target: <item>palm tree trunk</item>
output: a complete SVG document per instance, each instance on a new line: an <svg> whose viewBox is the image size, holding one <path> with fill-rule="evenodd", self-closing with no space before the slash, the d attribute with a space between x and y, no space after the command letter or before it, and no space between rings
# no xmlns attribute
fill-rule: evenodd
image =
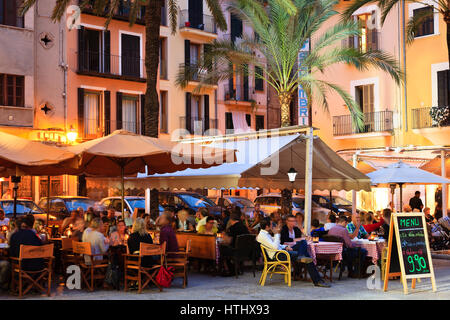
<svg viewBox="0 0 450 320"><path fill-rule="evenodd" d="M278 95L279 100L281 108L281 125L282 127L286 127L291 125L290 112L290 103L292 99L291 93L286 91L284 92L280 92Z"/></svg>
<svg viewBox="0 0 450 320"><path fill-rule="evenodd" d="M444 22L446 23L447 33L447 45L449 62L450 64L450 0L448 0L448 10L445 12L444 17Z"/></svg>
<svg viewBox="0 0 450 320"><path fill-rule="evenodd" d="M145 95L144 118L144 135L158 138L159 116L159 103L157 89L158 70L159 60L160 26L161 22L161 9L163 5L163 0L149 0L146 7L145 16L145 28L146 32L145 51L146 82L147 86Z"/></svg>

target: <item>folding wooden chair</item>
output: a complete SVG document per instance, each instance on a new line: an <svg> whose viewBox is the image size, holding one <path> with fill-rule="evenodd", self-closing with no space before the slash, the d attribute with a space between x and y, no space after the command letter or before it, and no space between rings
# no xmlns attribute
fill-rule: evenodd
<svg viewBox="0 0 450 320"><path fill-rule="evenodd" d="M76 241L71 238L62 238L61 241L61 262L63 270L63 276L65 280L66 278L66 271L68 266L77 264L77 259L73 252L73 241Z"/></svg>
<svg viewBox="0 0 450 320"><path fill-rule="evenodd" d="M12 288L13 292L17 291L16 285L18 281L18 294L20 298L29 292L33 287L43 292L47 291L47 295L51 296L51 285L52 269L54 244L49 244L47 245L39 246L21 245L20 248L19 258L14 257L10 257L12 264ZM39 270L33 271L23 270L25 260L29 259L43 259L43 268ZM27 282L28 286L23 291L23 287ZM47 281L47 290L43 287Z"/></svg>
<svg viewBox="0 0 450 320"><path fill-rule="evenodd" d="M188 262L189 254L191 246L191 241L189 238L186 242L186 246L185 250L177 252L167 252L166 262L168 267L173 267L174 269L173 277L183 277L183 288L185 288L188 282L187 272L188 266Z"/></svg>
<svg viewBox="0 0 450 320"><path fill-rule="evenodd" d="M165 258L166 242L161 245L153 244L147 244L141 242L139 254L128 254L124 255L124 290L128 292L128 281L138 281L138 293L142 293L142 289L146 287L150 282L154 283L162 292L162 287L156 282L155 278L161 266L164 265ZM160 256L160 264L157 264L150 267L146 267L142 266L142 258L146 256Z"/></svg>
<svg viewBox="0 0 450 320"><path fill-rule="evenodd" d="M73 248L73 252L75 256L76 260L76 264L80 267L82 279L89 291L94 291L95 280L104 280L105 278L106 270L108 266L108 258L104 259L109 255L107 253L103 254L92 254L91 244L88 242L82 242L72 241ZM90 263L86 263L85 257L89 257ZM101 259L96 259L96 257L101 257Z"/></svg>

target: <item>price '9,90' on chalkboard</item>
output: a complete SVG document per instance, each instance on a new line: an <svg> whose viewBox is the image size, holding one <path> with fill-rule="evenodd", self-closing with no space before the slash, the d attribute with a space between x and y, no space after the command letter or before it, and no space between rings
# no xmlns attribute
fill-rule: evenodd
<svg viewBox="0 0 450 320"><path fill-rule="evenodd" d="M400 239L400 243L403 261L406 275L426 274L430 273L430 268L428 258L428 254L422 217L416 216L397 216L398 228Z"/></svg>

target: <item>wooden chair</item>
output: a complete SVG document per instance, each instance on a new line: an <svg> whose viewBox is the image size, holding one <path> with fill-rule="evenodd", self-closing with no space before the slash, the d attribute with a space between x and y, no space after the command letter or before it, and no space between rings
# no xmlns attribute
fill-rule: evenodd
<svg viewBox="0 0 450 320"><path fill-rule="evenodd" d="M174 269L173 277L183 277L183 288L185 288L188 282L188 278L187 274L189 253L191 249L191 240L187 240L185 250L177 252L167 252L166 262L168 267L173 267Z"/></svg>
<svg viewBox="0 0 450 320"><path fill-rule="evenodd" d="M236 237L235 246L233 255L233 259L235 267L235 275L238 279L238 271L241 263L248 260L252 261L252 267L253 275L255 278L256 260L256 235L250 234L244 234Z"/></svg>
<svg viewBox="0 0 450 320"><path fill-rule="evenodd" d="M95 280L104 280L107 267L108 267L108 261L107 254L92 254L91 244L88 242L82 242L72 241L73 250L76 260L76 264L80 267L81 271L81 275L84 283L89 291L94 291L95 285ZM88 257L90 261L90 264L86 263L85 257ZM100 257L102 259L96 259L96 257Z"/></svg>
<svg viewBox="0 0 450 320"><path fill-rule="evenodd" d="M62 238L61 241L61 263L63 268L63 272L64 280L66 277L66 271L68 266L72 265L77 264L77 259L73 252L73 243L74 239L70 238Z"/></svg>
<svg viewBox="0 0 450 320"><path fill-rule="evenodd" d="M274 250L267 247L261 244L261 249L264 261L264 268L259 282L263 287L266 280L267 274L270 274L270 278L272 278L273 274L282 274L285 276L284 279L288 286L291 286L291 261L290 256L288 252L284 250ZM267 251L271 251L275 253L272 259L269 259L268 256ZM285 259L281 259L280 255L285 255Z"/></svg>
<svg viewBox="0 0 450 320"><path fill-rule="evenodd" d="M165 264L166 242L161 245L141 243L140 246L139 254L128 254L124 255L124 290L128 292L128 281L138 281L138 293L142 293L142 289L146 287L150 282L154 283L162 292L162 287L156 282L155 278L161 266ZM142 266L142 258L146 256L155 256L160 255L160 264L157 264L150 267L146 267Z"/></svg>
<svg viewBox="0 0 450 320"><path fill-rule="evenodd" d="M54 244L49 244L47 245L39 246L21 245L20 250L19 257L10 257L12 264L12 290L16 293L16 286L18 281L18 294L20 298L29 292L33 287L43 292L47 291L47 295L51 296L51 287L52 269ZM24 270L24 261L29 259L43 259L43 268L39 270L33 271ZM28 282L28 286L23 290L24 284ZM47 282L47 290L44 289L45 282Z"/></svg>

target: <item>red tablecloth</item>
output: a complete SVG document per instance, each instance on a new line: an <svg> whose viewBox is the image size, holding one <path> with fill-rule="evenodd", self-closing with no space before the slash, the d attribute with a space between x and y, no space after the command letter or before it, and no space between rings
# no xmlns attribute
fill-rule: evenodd
<svg viewBox="0 0 450 320"><path fill-rule="evenodd" d="M334 255L334 256L333 260L338 261L342 260L342 256L343 244L338 242L321 242L315 243L311 241L308 241L308 249L309 253L315 264L317 263L316 258L319 255Z"/></svg>

